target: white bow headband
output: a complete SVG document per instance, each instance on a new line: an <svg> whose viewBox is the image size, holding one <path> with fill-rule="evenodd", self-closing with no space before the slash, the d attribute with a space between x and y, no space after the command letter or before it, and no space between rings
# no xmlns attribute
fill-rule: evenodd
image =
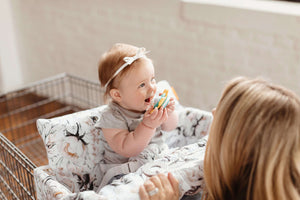
<svg viewBox="0 0 300 200"><path fill-rule="evenodd" d="M112 80L114 78L126 67L130 65L136 60L140 58L145 57L145 53L146 54L150 51L146 51L146 49L142 47L143 48L139 48L136 54L137 55L135 55L131 57L124 57L123 59L125 62L114 74L107 82L104 87L106 88L108 85Z"/></svg>

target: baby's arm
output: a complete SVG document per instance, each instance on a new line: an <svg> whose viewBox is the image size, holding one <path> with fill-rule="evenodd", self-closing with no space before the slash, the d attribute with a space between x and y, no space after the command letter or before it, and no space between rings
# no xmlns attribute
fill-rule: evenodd
<svg viewBox="0 0 300 200"><path fill-rule="evenodd" d="M145 113L143 120L137 127L134 131L130 132L128 130L114 129L109 129L103 128L102 131L105 138L111 148L117 153L125 157L131 157L136 156L143 151L150 141L155 132L156 128L160 125L167 120L167 113L166 109L162 109L158 110L157 107L151 114L149 110Z"/></svg>
<svg viewBox="0 0 300 200"><path fill-rule="evenodd" d="M171 98L166 108L165 109L167 110L168 118L162 125L162 130L166 131L170 131L176 128L178 121L178 114L175 110L175 100L172 98Z"/></svg>

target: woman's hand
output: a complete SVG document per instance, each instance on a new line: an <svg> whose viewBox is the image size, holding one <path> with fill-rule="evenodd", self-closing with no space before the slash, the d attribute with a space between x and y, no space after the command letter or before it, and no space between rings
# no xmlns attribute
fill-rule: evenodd
<svg viewBox="0 0 300 200"><path fill-rule="evenodd" d="M159 174L155 176L153 176L142 185L139 190L139 193L141 200L179 200L180 195L179 192L179 184L177 179L170 173L168 173L168 177L163 174Z"/></svg>

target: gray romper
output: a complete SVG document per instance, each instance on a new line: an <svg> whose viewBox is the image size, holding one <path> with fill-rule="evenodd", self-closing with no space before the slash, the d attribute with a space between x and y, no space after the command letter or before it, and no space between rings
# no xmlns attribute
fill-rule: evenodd
<svg viewBox="0 0 300 200"><path fill-rule="evenodd" d="M133 112L126 109L114 102L110 102L106 108L102 112L100 120L96 124L96 128L103 128L124 129L130 131L128 132L134 131L139 124L142 120L144 114L138 113ZM121 164L129 161L138 160L143 163L145 163L149 160L155 160L159 153L168 148L165 143L164 136L162 132L161 127L158 127L148 146L144 150L139 156L129 159L120 155L115 152L111 148L108 144L103 135L101 135L101 139L103 140L105 152L104 153L104 160L105 164Z"/></svg>

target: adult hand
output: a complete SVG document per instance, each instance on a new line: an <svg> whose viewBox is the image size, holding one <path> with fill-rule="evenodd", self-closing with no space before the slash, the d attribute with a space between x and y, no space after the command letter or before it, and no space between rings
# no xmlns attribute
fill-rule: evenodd
<svg viewBox="0 0 300 200"><path fill-rule="evenodd" d="M179 192L179 184L177 179L170 173L168 173L168 178L167 176L163 174L159 174L155 176L153 176L142 185L139 190L139 193L141 200L179 200L180 195Z"/></svg>

